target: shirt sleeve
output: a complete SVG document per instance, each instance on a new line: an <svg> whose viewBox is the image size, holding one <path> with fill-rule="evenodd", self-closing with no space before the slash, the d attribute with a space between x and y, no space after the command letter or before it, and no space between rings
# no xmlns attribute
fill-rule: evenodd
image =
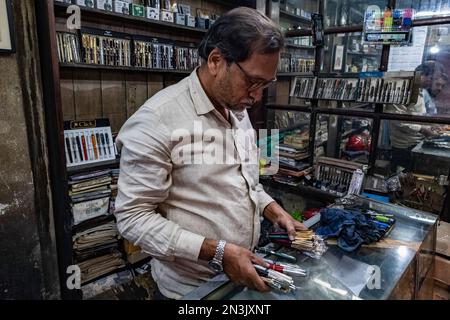
<svg viewBox="0 0 450 320"><path fill-rule="evenodd" d="M259 214L262 215L263 215L264 209L272 202L274 202L274 199L265 192L261 183L260 183L256 185L255 190L257 192L258 202L258 206Z"/></svg>
<svg viewBox="0 0 450 320"><path fill-rule="evenodd" d="M176 258L182 258L197 262L204 237L183 229L178 225L162 216L157 210L158 204L163 202L168 196L170 187L172 183L171 174L172 166L170 156L170 136L169 131L162 122L159 116L148 110L140 110L139 113L129 119L119 133L117 140L121 153L120 173L118 183L118 193L115 206L115 215L117 219L117 228L123 237L138 246L145 252L156 258L172 261Z"/></svg>

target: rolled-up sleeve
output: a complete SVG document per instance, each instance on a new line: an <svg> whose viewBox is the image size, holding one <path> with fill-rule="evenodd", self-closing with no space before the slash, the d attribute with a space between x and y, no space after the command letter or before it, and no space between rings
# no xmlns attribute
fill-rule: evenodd
<svg viewBox="0 0 450 320"><path fill-rule="evenodd" d="M183 229L178 225L162 216L157 209L159 204L163 202L168 196L170 187L172 183L171 177L172 165L170 157L170 135L169 131L160 120L159 116L148 110L143 110L139 117L131 117L121 130L116 141L121 151L120 173L118 183L118 193L115 206L115 214L117 221L117 228L123 237L138 246L145 252L158 259L171 261L177 258L182 258L197 262L204 237Z"/></svg>

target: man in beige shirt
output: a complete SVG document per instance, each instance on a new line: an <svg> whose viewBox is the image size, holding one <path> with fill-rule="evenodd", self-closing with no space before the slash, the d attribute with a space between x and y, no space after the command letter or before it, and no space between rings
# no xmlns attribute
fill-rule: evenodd
<svg viewBox="0 0 450 320"><path fill-rule="evenodd" d="M280 51L284 43L281 32L267 17L250 8L237 8L221 16L207 33L199 48L203 65L182 81L161 91L149 100L125 123L116 140L121 151L121 162L115 213L120 233L152 256L152 275L162 296L177 300L223 270L233 282L261 291L268 291L269 287L263 282L254 269L253 264L266 264L251 251L258 242L262 216L284 228L292 235L305 226L296 221L265 193L259 182L259 166L254 132L246 110L261 100L263 89L275 80Z"/></svg>

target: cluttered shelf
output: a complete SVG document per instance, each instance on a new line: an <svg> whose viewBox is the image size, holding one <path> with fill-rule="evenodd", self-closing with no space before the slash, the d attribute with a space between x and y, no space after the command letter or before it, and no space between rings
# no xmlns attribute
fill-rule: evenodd
<svg viewBox="0 0 450 320"><path fill-rule="evenodd" d="M187 70L165 69L161 69L145 68L137 67L119 66L115 66L96 64L72 63L60 63L60 68L72 68L91 69L95 69L124 71L137 72L161 73L185 74L186 75L190 74L193 70Z"/></svg>
<svg viewBox="0 0 450 320"><path fill-rule="evenodd" d="M81 11L84 16L92 17L96 17L100 16L111 21L120 21L134 24L142 26L143 24L150 27L152 26L156 28L166 28L174 30L180 30L189 31L200 36L206 33L208 31L205 29L185 26L169 22L148 19L143 17L138 17L119 13L103 11L98 9L86 7L80 7ZM66 15L66 11L70 4L63 3L59 2L54 2L55 12L56 15Z"/></svg>
<svg viewBox="0 0 450 320"><path fill-rule="evenodd" d="M75 174L81 173L85 171L89 171L98 170L108 169L114 167L118 167L120 164L120 159L114 159L116 160L105 161L94 163L85 164L73 167L68 167L67 170L68 174L72 175Z"/></svg>
<svg viewBox="0 0 450 320"><path fill-rule="evenodd" d="M261 179L260 181L263 186L277 189L282 188L284 191L299 195L306 197L312 197L328 202L334 202L335 199L339 198L339 196L323 191L319 189L303 185L293 186L277 182L271 179Z"/></svg>
<svg viewBox="0 0 450 320"><path fill-rule="evenodd" d="M284 10L280 10L280 17L288 18L292 20L306 24L311 24L311 20L308 19L304 17L294 14L288 12Z"/></svg>

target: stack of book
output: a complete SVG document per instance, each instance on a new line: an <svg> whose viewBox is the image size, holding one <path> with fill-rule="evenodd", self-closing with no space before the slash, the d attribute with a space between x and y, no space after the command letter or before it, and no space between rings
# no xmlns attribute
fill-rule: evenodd
<svg viewBox="0 0 450 320"><path fill-rule="evenodd" d="M87 220L108 214L109 210L109 205L111 194L111 190L110 186L112 181L110 170L101 170L92 172L79 174L69 177L69 194L71 201L73 220L73 224L77 225Z"/></svg>
<svg viewBox="0 0 450 320"><path fill-rule="evenodd" d="M300 184L301 179L305 174L309 173L310 166L307 160L309 157L309 134L306 130L287 135L283 139L283 143L276 147L276 151L279 158L279 169L278 174L274 175L273 179L278 182L292 185L296 185Z"/></svg>
<svg viewBox="0 0 450 320"><path fill-rule="evenodd" d="M69 177L69 194L71 202L73 221L73 231L72 242L74 251L74 260L81 269L81 285L85 284L99 277L107 274L121 268L125 267L125 263L121 249L120 238L111 209L114 205L113 199L117 193L117 187L118 169L108 169L73 175Z"/></svg>
<svg viewBox="0 0 450 320"><path fill-rule="evenodd" d="M117 251L104 255L84 261L78 264L81 270L81 283L82 285L94 279L98 278L111 272L126 267L125 262L122 257L122 253Z"/></svg>
<svg viewBox="0 0 450 320"><path fill-rule="evenodd" d="M96 223L104 223L97 225L92 224L85 226L82 228L78 228L72 238L75 258L76 261L83 261L106 254L112 253L119 248L118 242L119 236L115 222L110 219Z"/></svg>

